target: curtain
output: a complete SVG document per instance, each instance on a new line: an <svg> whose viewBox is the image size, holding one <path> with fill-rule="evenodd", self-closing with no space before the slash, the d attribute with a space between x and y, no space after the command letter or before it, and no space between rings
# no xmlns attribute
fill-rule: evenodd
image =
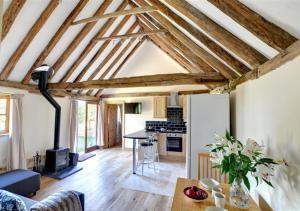
<svg viewBox="0 0 300 211"><path fill-rule="evenodd" d="M10 117L9 138L8 151L7 166L7 170L20 169L26 169L26 162L24 146L24 141L22 131L22 99L24 95L18 94L14 95L11 95L10 100L11 98Z"/></svg>
<svg viewBox="0 0 300 211"><path fill-rule="evenodd" d="M74 152L75 153L77 151L78 137L77 138L78 132L78 102L76 99L72 98L71 99L70 109L69 118L69 128L68 143L70 148L70 152Z"/></svg>
<svg viewBox="0 0 300 211"><path fill-rule="evenodd" d="M101 100L98 105L97 122L97 145L101 147L105 146L104 145L104 102Z"/></svg>

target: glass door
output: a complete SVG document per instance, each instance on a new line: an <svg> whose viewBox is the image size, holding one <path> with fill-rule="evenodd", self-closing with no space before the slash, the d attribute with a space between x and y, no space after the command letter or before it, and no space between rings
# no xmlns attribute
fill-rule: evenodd
<svg viewBox="0 0 300 211"><path fill-rule="evenodd" d="M86 114L87 122L86 120L87 128L86 126L87 138L87 145L86 149L89 150L94 147L96 146L96 142L97 130L96 131L97 125L97 104L87 103L86 110L87 108Z"/></svg>
<svg viewBox="0 0 300 211"><path fill-rule="evenodd" d="M93 103L89 103L84 101L79 101L78 104L78 132L77 136L78 140L77 151L80 154L90 151L94 148L96 147L97 127L97 104Z"/></svg>

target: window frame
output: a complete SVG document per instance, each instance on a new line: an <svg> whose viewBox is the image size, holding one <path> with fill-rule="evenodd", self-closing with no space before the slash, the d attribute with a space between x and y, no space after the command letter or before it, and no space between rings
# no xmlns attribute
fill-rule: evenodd
<svg viewBox="0 0 300 211"><path fill-rule="evenodd" d="M4 115L6 116L5 123L5 128L4 130L0 130L0 135L7 135L9 132L10 115L10 97L8 96L2 96L4 95L0 96L0 99L6 99L6 113L4 114L0 114L0 116Z"/></svg>

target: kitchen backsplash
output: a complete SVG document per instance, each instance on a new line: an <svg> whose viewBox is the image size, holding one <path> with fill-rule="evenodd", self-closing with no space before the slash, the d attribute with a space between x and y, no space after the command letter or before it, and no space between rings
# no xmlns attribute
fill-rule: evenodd
<svg viewBox="0 0 300 211"><path fill-rule="evenodd" d="M147 130L156 131L161 131L162 127L166 132L173 131L181 131L184 133L186 133L186 124L183 120L182 115L183 117L183 112L182 108L173 107L169 107L168 109L167 107L167 121L146 121L146 128Z"/></svg>
<svg viewBox="0 0 300 211"><path fill-rule="evenodd" d="M183 109L180 107L168 107L167 110L167 121L170 122L183 122Z"/></svg>

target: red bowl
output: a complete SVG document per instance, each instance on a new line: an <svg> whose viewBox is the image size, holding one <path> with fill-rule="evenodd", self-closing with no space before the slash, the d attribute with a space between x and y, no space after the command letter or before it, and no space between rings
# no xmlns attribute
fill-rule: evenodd
<svg viewBox="0 0 300 211"><path fill-rule="evenodd" d="M188 195L187 196L187 192L186 194L187 190L191 189L193 187L186 187L183 191L184 195L190 200L194 202L200 202L207 199L208 197L208 193L204 190L200 188L197 187L197 191L201 190L202 191L204 192L204 196L206 197L200 199L198 198L194 198Z"/></svg>

